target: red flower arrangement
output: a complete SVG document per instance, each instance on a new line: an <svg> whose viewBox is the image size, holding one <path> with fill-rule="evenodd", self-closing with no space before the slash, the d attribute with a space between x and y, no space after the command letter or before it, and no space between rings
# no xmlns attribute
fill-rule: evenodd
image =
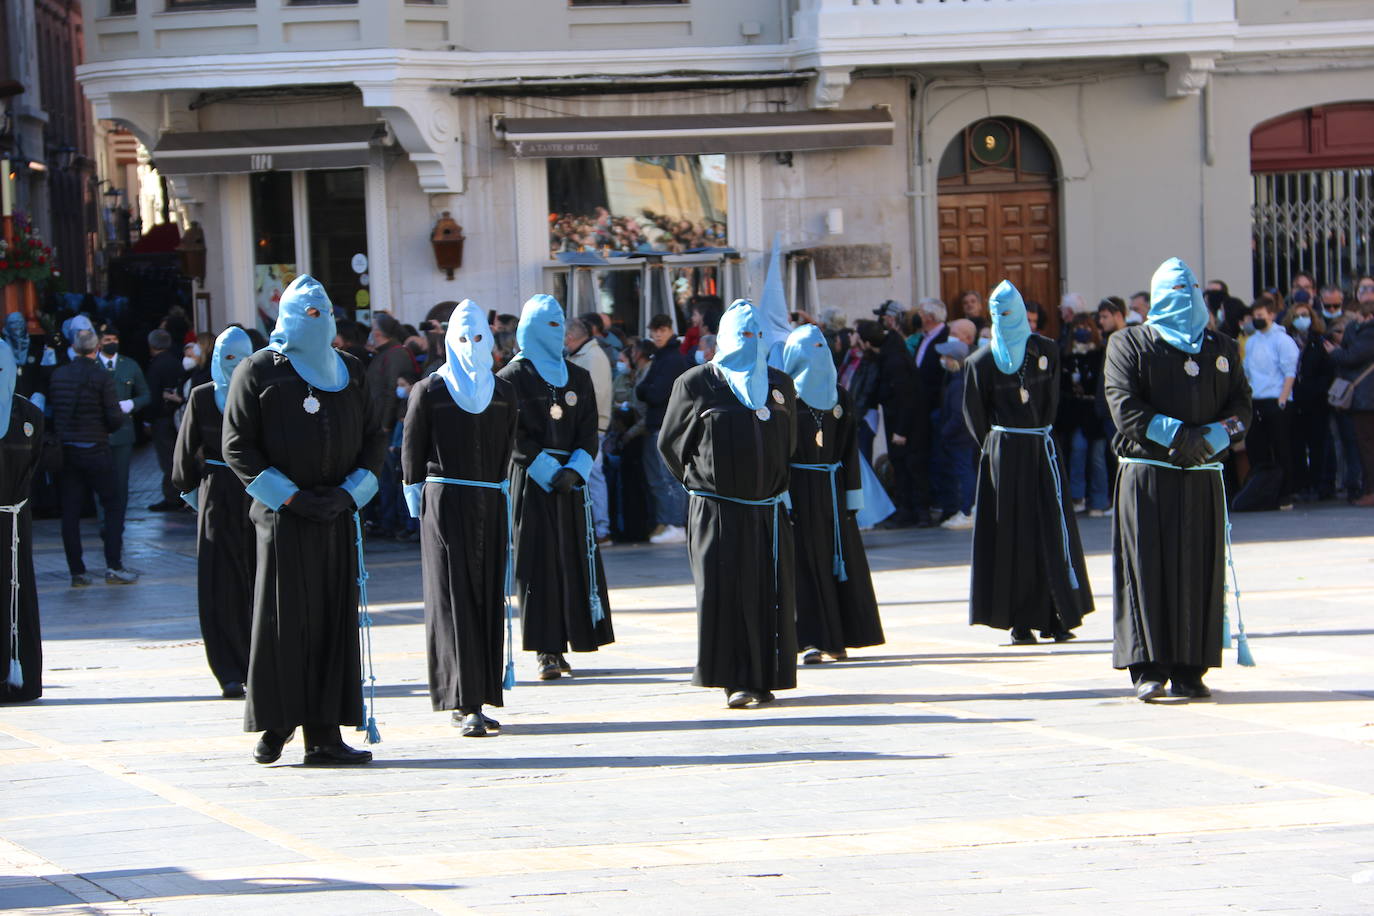
<svg viewBox="0 0 1374 916"><path fill-rule="evenodd" d="M33 229L32 225L22 214L16 213L13 218L13 239L9 244L0 238L0 287L25 280L40 282L47 280L56 272L52 269L53 249L45 244Z"/></svg>

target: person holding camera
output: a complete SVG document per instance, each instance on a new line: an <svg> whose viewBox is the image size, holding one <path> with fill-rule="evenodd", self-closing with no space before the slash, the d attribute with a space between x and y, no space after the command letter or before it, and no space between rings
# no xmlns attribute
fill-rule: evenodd
<svg viewBox="0 0 1374 916"><path fill-rule="evenodd" d="M1185 263L1174 257L1159 267L1153 276L1151 306L1146 323L1115 332L1109 340L1104 370L1104 391L1117 431L1113 444L1119 460L1113 533L1113 557L1115 588L1113 666L1131 671L1137 699L1149 702L1163 695L1168 680L1171 695L1195 699L1211 696L1202 679L1206 669L1221 665L1228 522L1221 459L1232 444L1241 440L1252 416L1251 392L1234 339L1208 328L1209 314L1196 278Z"/></svg>

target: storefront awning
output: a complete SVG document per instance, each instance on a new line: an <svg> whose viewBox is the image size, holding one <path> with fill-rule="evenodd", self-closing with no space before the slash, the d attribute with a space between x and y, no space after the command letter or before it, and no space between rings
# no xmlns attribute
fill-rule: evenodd
<svg viewBox="0 0 1374 916"><path fill-rule="evenodd" d="M166 175L224 174L276 170L283 171L367 166L371 148L385 133L381 124L369 124L273 129L169 133L162 136L153 152L153 158L159 172Z"/></svg>
<svg viewBox="0 0 1374 916"><path fill-rule="evenodd" d="M515 158L565 158L775 152L892 145L894 123L889 110L877 108L861 110L666 116L512 118L498 121L495 129L508 144Z"/></svg>

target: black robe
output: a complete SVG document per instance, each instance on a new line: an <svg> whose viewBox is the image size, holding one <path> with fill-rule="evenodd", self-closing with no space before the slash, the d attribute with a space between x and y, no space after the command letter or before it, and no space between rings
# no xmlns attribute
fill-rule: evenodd
<svg viewBox="0 0 1374 916"><path fill-rule="evenodd" d="M1221 664L1225 565L1225 494L1221 474L1215 471L1185 471L1122 462L1117 477L1113 528L1114 610L1113 664L1117 669L1144 663L1215 668ZM1107 347L1104 390L1117 431L1112 445L1118 456L1166 461L1169 449L1148 439L1145 431L1158 413L1198 426L1235 416L1248 427L1251 419L1251 393L1234 340L1208 330L1200 352L1190 358L1198 367L1198 376L1189 376L1184 367L1191 356L1165 343L1152 328L1140 325L1113 334Z"/></svg>
<svg viewBox="0 0 1374 916"><path fill-rule="evenodd" d="M248 512L252 499L246 494L243 483L222 463L222 414L214 400L214 382L193 388L186 403L173 455L172 483L181 493L197 490L199 507L197 523L198 599L200 624L209 667L221 686L231 683L245 684L247 680L252 623L256 546L256 533Z"/></svg>
<svg viewBox="0 0 1374 916"><path fill-rule="evenodd" d="M785 508L751 506L694 495L688 503L688 552L696 588L698 611L698 659L693 682L698 686L772 690L796 686L795 559L792 527ZM794 385L786 373L769 368L768 420L762 420L738 399L717 369L710 363L687 370L674 384L659 437L659 450L670 472L689 489L741 499L764 500L788 492L797 425Z"/></svg>
<svg viewBox="0 0 1374 916"><path fill-rule="evenodd" d="M565 494L544 491L528 474L528 467L545 449L570 453L580 449L595 458L598 446L598 418L593 384L589 373L565 360L568 376L565 386L552 390L529 360L516 359L497 374L513 386L518 403L519 420L510 474L516 531L516 586L521 612L524 649L543 653L588 652L614 641L608 591L599 550L593 543L591 557L604 616L600 622L593 624L589 582L588 535L584 509L585 485ZM551 414L551 396L556 398L563 414L556 421ZM569 455L555 455L561 465Z"/></svg>
<svg viewBox="0 0 1374 916"><path fill-rule="evenodd" d="M1023 371L1029 402L1021 402L1021 373L1007 375L997 368L991 348L978 349L966 362L963 410L967 427L981 449L975 507L970 608L970 622L1000 629L1070 630L1078 626L1094 606L1068 485L1069 480L1062 454L1057 462L1060 496L1056 505L1055 471L1041 436L994 431L991 427L1040 428L1053 426L1060 396L1059 351L1055 342L1034 333L1027 341ZM1068 531L1069 559L1076 573L1077 588L1072 587L1063 542L1061 514Z"/></svg>
<svg viewBox="0 0 1374 916"><path fill-rule="evenodd" d="M245 719L245 731L284 730L303 725L363 725L363 712L358 625L358 564L354 514L345 512L326 524L308 520L285 507L278 513L255 499L249 512L258 534L253 624ZM313 389L321 408L312 416L302 406L310 390L284 356L266 348L252 355L235 371L224 414L223 453L235 474L247 485L272 466L301 488L339 486L356 467L379 474L388 443L368 396L362 365L344 353L350 383L337 393Z"/></svg>
<svg viewBox="0 0 1374 916"><path fill-rule="evenodd" d="M18 514L0 513L0 617L4 651L0 658L0 703L29 701L42 695L42 652L39 607L33 560L32 510L28 504ZM28 499L40 459L44 420L42 411L19 395L13 395L9 427L0 443L0 505L13 506ZM12 651L11 630L12 537L16 524L19 532L18 655L22 667L23 683L19 688L12 688L7 681Z"/></svg>
<svg viewBox="0 0 1374 916"><path fill-rule="evenodd" d="M517 423L517 406L513 386L497 378L490 405L480 414L470 414L455 403L440 375L429 375L412 386L404 422L401 458L402 478L408 484L423 483L420 531L429 684L433 710L448 710L503 704L505 617L505 578L508 534L506 497L500 490L440 483L424 483L427 476L501 483L507 476Z"/></svg>
<svg viewBox="0 0 1374 916"><path fill-rule="evenodd" d="M857 417L848 393L841 387L835 409L820 411L797 399L797 445L791 461L795 464L842 464L836 475L835 492L839 502L839 526L846 581L840 581L834 570L835 515L830 472L792 468L790 483L796 546L796 621L798 644L837 654L845 649L883 644L884 637L864 546L856 521L846 507L847 492L862 490L857 441ZM815 443L819 416L823 445Z"/></svg>

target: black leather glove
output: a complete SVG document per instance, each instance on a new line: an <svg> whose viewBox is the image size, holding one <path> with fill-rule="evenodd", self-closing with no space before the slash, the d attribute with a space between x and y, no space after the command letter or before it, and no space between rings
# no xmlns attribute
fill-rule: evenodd
<svg viewBox="0 0 1374 916"><path fill-rule="evenodd" d="M323 524L332 520L336 513L332 509L328 499L318 496L316 492L302 489L295 493L285 507L295 514L312 521Z"/></svg>
<svg viewBox="0 0 1374 916"><path fill-rule="evenodd" d="M560 494L570 493L574 488L582 483L582 478L577 472L565 466L555 473L551 479L550 484L552 490Z"/></svg>
<svg viewBox="0 0 1374 916"><path fill-rule="evenodd" d="M1181 428L1171 444L1168 458L1171 463L1183 468L1190 467L1206 463L1210 458L1212 451L1211 445L1206 441L1203 428L1199 426L1188 425Z"/></svg>
<svg viewBox="0 0 1374 916"><path fill-rule="evenodd" d="M340 487L322 487L314 489L315 495L327 503L331 513L329 517L331 520L342 514L354 512L356 508L353 498L348 491Z"/></svg>

